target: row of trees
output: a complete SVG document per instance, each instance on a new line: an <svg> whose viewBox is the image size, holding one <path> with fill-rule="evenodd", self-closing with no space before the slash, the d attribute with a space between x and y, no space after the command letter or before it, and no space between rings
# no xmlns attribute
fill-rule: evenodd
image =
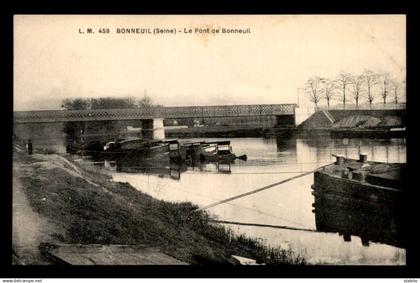
<svg viewBox="0 0 420 283"><path fill-rule="evenodd" d="M403 93L405 93L405 81L399 80L387 73L376 73L370 70L366 70L361 74L353 74L345 72L339 73L336 78L332 79L328 78L322 78L318 76L311 77L307 80L305 89L309 96L311 101L317 106L321 100L325 100L328 107L333 100L340 100L342 103L344 109L347 101L353 101L358 106L362 99L366 99L371 107L376 97L380 97L385 105L391 98L393 103L398 104Z"/></svg>
<svg viewBox="0 0 420 283"><path fill-rule="evenodd" d="M90 122L66 122L64 125L64 132L67 137L67 142L72 145L75 143L87 143L93 139L97 139L98 134L100 138L104 138L103 133L106 133L106 136L110 137L119 134L121 129L126 127L125 121L94 121ZM85 98L67 99L63 100L61 106L63 110L78 110L101 109L145 109L153 107L151 98L145 94L142 98L135 98L131 97L121 98ZM141 121L134 121L129 124L135 126L141 126ZM85 137L85 133L89 133L90 137Z"/></svg>
<svg viewBox="0 0 420 283"><path fill-rule="evenodd" d="M148 108L152 106L152 101L150 97L145 95L141 98L134 98L130 97L124 98L85 98L67 99L63 100L61 107L66 110L77 110L100 109L116 109L139 108Z"/></svg>

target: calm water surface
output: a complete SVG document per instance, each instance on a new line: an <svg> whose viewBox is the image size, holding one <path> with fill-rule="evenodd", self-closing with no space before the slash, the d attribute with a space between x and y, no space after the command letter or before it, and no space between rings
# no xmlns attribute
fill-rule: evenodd
<svg viewBox="0 0 420 283"><path fill-rule="evenodd" d="M352 158L358 158L359 152L368 153L368 160L402 163L406 163L406 147L404 139L379 140L359 139L331 139L327 138L303 139L277 137L279 138L233 138L229 139L236 155L247 154L248 161L236 160L234 164L208 164L197 166L187 166L181 169L169 167L147 171L131 170L120 172L112 171L114 181L128 182L141 191L161 200L176 202L189 201L199 206L203 206L265 186L333 162L335 158L331 154L342 154ZM289 248L306 258L309 264L405 264L405 250L381 243L369 243L369 246L362 245L361 239L357 236L351 236L351 241L344 241L340 233L332 233L291 230L287 227L317 230L313 208L314 198L310 191L313 180L313 173L305 176L260 192L209 208L208 212L219 220L266 225L284 226L285 228L261 227L226 224L237 233L243 233L259 239L269 245ZM103 170L112 170L112 164L107 163Z"/></svg>

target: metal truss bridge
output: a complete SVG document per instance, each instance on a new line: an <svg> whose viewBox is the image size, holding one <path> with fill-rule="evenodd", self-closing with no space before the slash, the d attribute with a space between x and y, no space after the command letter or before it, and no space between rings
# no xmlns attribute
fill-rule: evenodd
<svg viewBox="0 0 420 283"><path fill-rule="evenodd" d="M295 110L296 104L264 104L260 105L235 105L213 106L198 106L176 107L152 107L140 109L106 109L84 110L57 110L35 111L14 111L14 124L45 123L78 122L88 121L137 120L142 120L158 118L170 119L189 118L205 118L228 117L270 116L295 115Z"/></svg>

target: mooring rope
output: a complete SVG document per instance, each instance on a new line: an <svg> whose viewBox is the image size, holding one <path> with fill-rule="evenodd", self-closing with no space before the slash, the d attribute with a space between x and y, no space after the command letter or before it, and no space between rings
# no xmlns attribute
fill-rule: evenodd
<svg viewBox="0 0 420 283"><path fill-rule="evenodd" d="M305 172L301 174L283 180L251 191L238 195L219 201L208 205L197 209L199 211L208 209L227 202L247 196L279 185L296 179L315 172L318 170L325 168L335 163L331 163L317 168L311 171Z"/></svg>
<svg viewBox="0 0 420 283"><path fill-rule="evenodd" d="M280 225L261 224L257 223L252 223L236 222L232 221L214 220L209 220L212 222L222 224L226 224L237 225L246 226L263 227L270 228L283 229L299 231L312 232L319 232L317 233L321 232L315 229L303 228L295 227Z"/></svg>

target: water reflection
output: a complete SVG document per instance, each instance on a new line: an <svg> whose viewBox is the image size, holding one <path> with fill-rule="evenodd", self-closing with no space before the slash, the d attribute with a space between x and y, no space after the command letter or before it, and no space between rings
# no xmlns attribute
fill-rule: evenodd
<svg viewBox="0 0 420 283"><path fill-rule="evenodd" d="M117 161L116 164L116 171L124 173L137 173L151 175L155 175L162 178L170 178L176 180L181 180L181 172L187 170L186 166L181 166L178 164L173 164L169 163L169 164L165 166L162 164L153 164L153 166L145 164L136 164L136 166L130 166L126 162Z"/></svg>
<svg viewBox="0 0 420 283"><path fill-rule="evenodd" d="M104 158L95 158L95 164L100 167L103 167L108 170L120 173L130 173L150 175L154 175L163 178L170 178L176 180L181 180L181 174L188 171L205 173L209 173L211 172L216 173L231 174L231 163L225 162L203 162L196 160L189 160L185 162L178 162L172 161L168 158L151 159L131 158L112 160Z"/></svg>
<svg viewBox="0 0 420 283"><path fill-rule="evenodd" d="M401 222L399 218L401 214L399 208L400 192L392 192L387 196L387 200L382 199L370 200L357 198L351 195L344 195L338 191L332 191L326 192L325 189L313 186L314 200L314 209L316 229L323 232L338 232L346 242L351 241L351 235L360 237L361 241L364 246L369 246L369 242L381 243L398 247L404 247L402 239L400 223Z"/></svg>
<svg viewBox="0 0 420 283"><path fill-rule="evenodd" d="M397 212L392 207L386 209L384 204L374 207L355 203L353 199L330 200L330 196L320 195L316 200L311 193L311 186L314 181L313 175L308 175L279 186L211 208L209 212L220 220L227 221L302 228L316 230L320 232L311 232L284 230L271 228L230 225L235 231L263 239L268 245L288 245L307 259L309 263L350 264L405 264L405 252L400 240ZM128 182L138 189L158 199L177 202L189 201L199 206L204 206L234 196L242 194L333 162L332 154L343 154L351 158L357 158L360 152L367 152L369 160L404 163L406 159L405 139L378 140L360 139L331 139L327 137L316 139L304 139L293 137L279 137L270 139L258 138L230 138L233 149L236 155L247 154L248 161L235 160L232 164L190 162L183 164L171 163L161 166L154 164L121 164L113 175L114 180ZM362 245L362 240L343 241L350 238L362 238L365 245L369 242L369 246ZM155 170L153 167L163 167L165 170ZM315 202L315 214L311 211Z"/></svg>
<svg viewBox="0 0 420 283"><path fill-rule="evenodd" d="M332 154L342 154L347 157L352 158L358 158L359 153L366 153L370 160L374 161L392 163L406 163L406 150L405 139L389 139L385 140L371 139L332 139L328 137L321 139L296 139L297 147L301 147L297 149L299 155L298 158L300 162L304 162L306 153L311 160L316 161L324 161L322 160L332 161Z"/></svg>

